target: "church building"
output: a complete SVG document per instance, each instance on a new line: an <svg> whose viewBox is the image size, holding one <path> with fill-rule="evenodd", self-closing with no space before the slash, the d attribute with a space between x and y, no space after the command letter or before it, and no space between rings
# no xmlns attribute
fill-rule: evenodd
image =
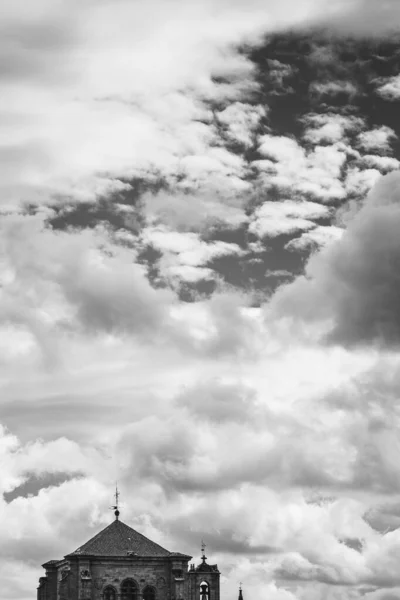
<svg viewBox="0 0 400 600"><path fill-rule="evenodd" d="M61 560L51 560L42 565L47 574L40 578L37 593L37 600L220 600L220 574L217 565L207 564L203 545L201 561L198 565L190 564L191 556L177 552L170 552L119 520L118 507L115 511L115 520L91 539Z"/></svg>

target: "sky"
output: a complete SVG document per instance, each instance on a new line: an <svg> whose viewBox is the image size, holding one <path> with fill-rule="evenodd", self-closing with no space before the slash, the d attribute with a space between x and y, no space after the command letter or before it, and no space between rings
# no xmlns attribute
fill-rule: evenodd
<svg viewBox="0 0 400 600"><path fill-rule="evenodd" d="M400 2L392 0L54 0L0 2L0 532L0 573L2 600L27 600L34 597L44 561L62 558L111 522L115 480L119 481L122 520L170 550L187 553L199 561L201 540L205 539L209 561L220 567L222 600L235 599L241 580L245 600L395 600L400 598L400 273L400 121Z"/></svg>

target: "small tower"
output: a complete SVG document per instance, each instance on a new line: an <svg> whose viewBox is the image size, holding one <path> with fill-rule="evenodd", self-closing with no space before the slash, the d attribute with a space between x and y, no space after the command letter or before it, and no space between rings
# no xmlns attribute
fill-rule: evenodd
<svg viewBox="0 0 400 600"><path fill-rule="evenodd" d="M188 600L220 600L220 573L216 564L210 565L206 562L207 558L205 554L205 545L202 541L201 550L201 562L198 566L192 565L188 573Z"/></svg>
<svg viewBox="0 0 400 600"><path fill-rule="evenodd" d="M238 600L243 600L242 585L242 584L240 581L239 587L239 591Z"/></svg>

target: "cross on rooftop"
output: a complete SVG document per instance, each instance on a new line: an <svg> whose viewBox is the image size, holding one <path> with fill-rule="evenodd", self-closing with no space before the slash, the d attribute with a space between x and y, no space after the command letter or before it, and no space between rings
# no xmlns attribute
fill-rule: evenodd
<svg viewBox="0 0 400 600"><path fill-rule="evenodd" d="M204 563L207 557L205 555L205 551L206 545L204 541L205 540L202 540L201 545L202 558L203 562Z"/></svg>
<svg viewBox="0 0 400 600"><path fill-rule="evenodd" d="M114 509L114 513L115 515L117 521L120 513L119 508L119 497L120 493L118 489L117 483L116 482L116 487L114 495L115 499L115 504L112 508Z"/></svg>

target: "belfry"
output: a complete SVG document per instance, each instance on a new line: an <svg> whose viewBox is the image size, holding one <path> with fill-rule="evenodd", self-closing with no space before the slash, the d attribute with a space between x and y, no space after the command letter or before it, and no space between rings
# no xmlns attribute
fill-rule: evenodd
<svg viewBox="0 0 400 600"><path fill-rule="evenodd" d="M40 577L36 600L220 600L220 573L217 566L207 564L203 544L202 549L202 562L198 565L192 564L188 567L191 556L177 552L170 552L119 520L119 509L115 506L115 520L91 539L60 560L51 560L43 564L47 575Z"/></svg>

